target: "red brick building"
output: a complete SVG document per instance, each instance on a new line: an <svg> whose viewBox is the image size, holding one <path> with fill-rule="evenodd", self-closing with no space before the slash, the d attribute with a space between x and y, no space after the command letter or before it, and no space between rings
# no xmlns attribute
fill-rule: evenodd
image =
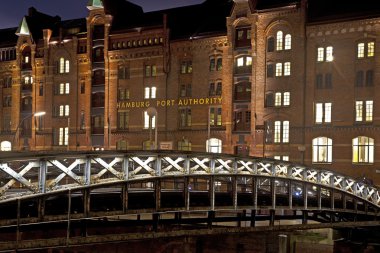
<svg viewBox="0 0 380 253"><path fill-rule="evenodd" d="M218 152L274 158L333 169L357 178L365 177L380 183L380 151L377 147L380 140L380 112L377 108L380 98L377 92L380 75L380 45L380 4L371 2L359 5L349 4L335 8L325 0L281 0L206 0L201 4L146 13L139 6L124 0L90 0L88 4L88 16L82 19L62 20L57 16L49 16L31 8L18 27L0 30L1 133L0 138L2 150L117 150L167 149Z"/></svg>

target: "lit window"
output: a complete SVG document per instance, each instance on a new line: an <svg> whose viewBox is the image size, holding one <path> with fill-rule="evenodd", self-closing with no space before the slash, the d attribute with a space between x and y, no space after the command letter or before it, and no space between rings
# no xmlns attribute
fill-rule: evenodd
<svg viewBox="0 0 380 253"><path fill-rule="evenodd" d="M60 83L59 86L59 90L58 94L62 95L65 94L69 94L70 92L70 87L69 83Z"/></svg>
<svg viewBox="0 0 380 253"><path fill-rule="evenodd" d="M155 119L156 121L156 116L150 117L149 116L147 111L144 111L144 129L149 129L151 125L152 129L154 129L156 125ZM151 120L151 124L150 123Z"/></svg>
<svg viewBox="0 0 380 253"><path fill-rule="evenodd" d="M237 66L239 67L244 66L244 59L245 58L241 57L237 59Z"/></svg>
<svg viewBox="0 0 380 253"><path fill-rule="evenodd" d="M333 48L332 46L328 46L327 48L326 46L326 61L329 62L333 61Z"/></svg>
<svg viewBox="0 0 380 253"><path fill-rule="evenodd" d="M252 64L252 57L246 57L246 66L251 66Z"/></svg>
<svg viewBox="0 0 380 253"><path fill-rule="evenodd" d="M372 122L373 120L373 101L371 100L367 101L356 101L355 106L355 121L357 122L361 122L364 120L367 122Z"/></svg>
<svg viewBox="0 0 380 253"><path fill-rule="evenodd" d="M222 124L222 108L220 107L210 107L209 110L209 122L210 126L221 126Z"/></svg>
<svg viewBox="0 0 380 253"><path fill-rule="evenodd" d="M313 139L313 162L316 163L331 163L332 161L332 139L325 137L320 137Z"/></svg>
<svg viewBox="0 0 380 253"><path fill-rule="evenodd" d="M292 35L288 34L285 36L285 50L290 50L291 48L291 36Z"/></svg>
<svg viewBox="0 0 380 253"><path fill-rule="evenodd" d="M284 65L284 76L290 76L291 72L291 63L289 62L285 62Z"/></svg>
<svg viewBox="0 0 380 253"><path fill-rule="evenodd" d="M212 153L221 153L222 151L222 141L219 139L213 138L206 140L206 151Z"/></svg>
<svg viewBox="0 0 380 253"><path fill-rule="evenodd" d="M367 57L373 57L375 53L375 43L373 42L369 42L367 45L368 49L367 47Z"/></svg>
<svg viewBox="0 0 380 253"><path fill-rule="evenodd" d="M282 63L276 63L276 76L282 76Z"/></svg>
<svg viewBox="0 0 380 253"><path fill-rule="evenodd" d="M320 62L324 61L324 49L323 47L319 47L318 50L318 52L317 61Z"/></svg>
<svg viewBox="0 0 380 253"><path fill-rule="evenodd" d="M360 58L364 58L365 46L365 44L364 43L360 43L358 44L357 57Z"/></svg>
<svg viewBox="0 0 380 253"><path fill-rule="evenodd" d="M10 151L12 150L12 146L11 142L7 141L2 141L0 145L0 151Z"/></svg>
<svg viewBox="0 0 380 253"><path fill-rule="evenodd" d="M144 98L147 99L152 99L156 98L156 87L145 87L144 92Z"/></svg>
<svg viewBox="0 0 380 253"><path fill-rule="evenodd" d="M373 120L373 101L366 101L366 121L369 122Z"/></svg>
<svg viewBox="0 0 380 253"><path fill-rule="evenodd" d="M25 56L25 63L29 63L29 56Z"/></svg>
<svg viewBox="0 0 380 253"><path fill-rule="evenodd" d="M274 124L274 141L275 143L279 143L283 142L284 143L288 143L289 141L289 121L275 121Z"/></svg>
<svg viewBox="0 0 380 253"><path fill-rule="evenodd" d="M275 106L281 106L282 104L282 93L280 92L276 92L275 95Z"/></svg>
<svg viewBox="0 0 380 253"><path fill-rule="evenodd" d="M69 73L70 69L70 64L69 60L66 60L65 63L65 73Z"/></svg>
<svg viewBox="0 0 380 253"><path fill-rule="evenodd" d="M356 101L356 121L360 122L363 121L363 101Z"/></svg>
<svg viewBox="0 0 380 253"><path fill-rule="evenodd" d="M68 145L68 127L64 127L66 128L59 128L59 144L60 146L64 145Z"/></svg>
<svg viewBox="0 0 380 253"><path fill-rule="evenodd" d="M62 56L59 60L59 73L69 73L70 69L70 64L69 60L65 60Z"/></svg>
<svg viewBox="0 0 380 253"><path fill-rule="evenodd" d="M282 31L278 31L277 34L276 49L278 51L283 50L283 33Z"/></svg>
<svg viewBox="0 0 380 253"><path fill-rule="evenodd" d="M283 97L283 105L285 106L289 106L290 104L290 92L284 92Z"/></svg>
<svg viewBox="0 0 380 253"><path fill-rule="evenodd" d="M358 137L353 139L353 153L352 162L355 163L373 163L374 161L374 139L364 136L360 136Z"/></svg>
<svg viewBox="0 0 380 253"><path fill-rule="evenodd" d="M324 123L331 123L331 117L332 107L332 103L316 103L315 106L315 123L319 124Z"/></svg>
<svg viewBox="0 0 380 253"><path fill-rule="evenodd" d="M289 156L284 156L278 155L273 157L275 158L273 159L278 160L285 161L289 161Z"/></svg>

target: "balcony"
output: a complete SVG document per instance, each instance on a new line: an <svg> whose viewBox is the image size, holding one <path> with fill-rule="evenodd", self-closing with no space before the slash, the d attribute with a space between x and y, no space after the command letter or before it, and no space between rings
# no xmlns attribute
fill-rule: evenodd
<svg viewBox="0 0 380 253"><path fill-rule="evenodd" d="M234 73L236 75L251 74L252 72L252 66L250 65L246 66L238 66L240 67L235 66Z"/></svg>

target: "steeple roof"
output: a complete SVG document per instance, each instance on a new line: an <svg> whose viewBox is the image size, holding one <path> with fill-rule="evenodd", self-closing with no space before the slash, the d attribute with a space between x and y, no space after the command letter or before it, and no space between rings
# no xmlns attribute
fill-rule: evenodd
<svg viewBox="0 0 380 253"><path fill-rule="evenodd" d="M87 8L90 10L102 8L104 8L102 0L89 0L88 5L87 3Z"/></svg>

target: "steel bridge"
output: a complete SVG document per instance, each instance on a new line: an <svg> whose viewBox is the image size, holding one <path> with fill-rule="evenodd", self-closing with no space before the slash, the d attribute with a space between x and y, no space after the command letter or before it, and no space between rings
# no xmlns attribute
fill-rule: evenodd
<svg viewBox="0 0 380 253"><path fill-rule="evenodd" d="M276 221L289 220L301 221L295 229L315 227L338 227L342 224L380 225L376 220L380 209L380 190L376 187L332 171L293 163L263 158L247 157L208 153L147 151L115 152L102 151L97 152L33 153L11 153L3 152L0 157L0 251L45 247L70 245L76 242L88 243L101 242L104 238L103 234L118 234L115 238L140 238L153 236L173 236L181 234L202 233L203 229L224 232L242 231L235 228L247 227L253 232L258 222L265 221L266 227L260 229L273 229ZM90 238L90 235L100 235L99 239ZM290 230L291 225L282 227Z"/></svg>

